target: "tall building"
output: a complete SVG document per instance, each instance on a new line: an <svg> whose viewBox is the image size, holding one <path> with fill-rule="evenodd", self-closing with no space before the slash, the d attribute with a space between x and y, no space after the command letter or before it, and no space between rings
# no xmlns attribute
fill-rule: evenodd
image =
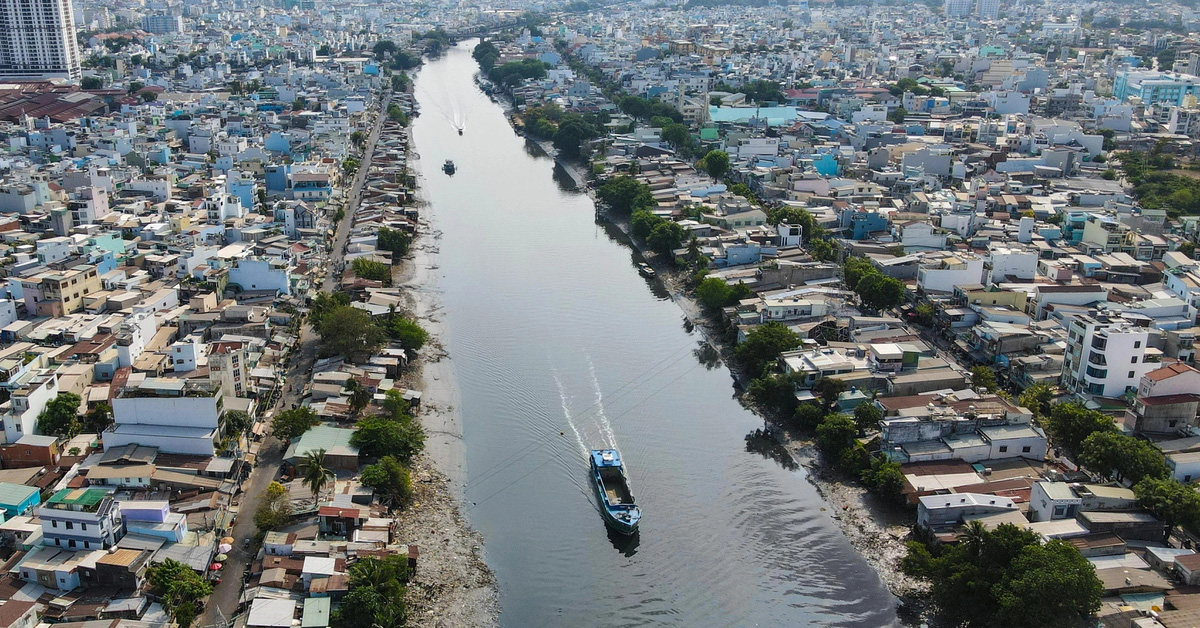
<svg viewBox="0 0 1200 628"><path fill-rule="evenodd" d="M977 11L977 15L982 19L996 20L999 18L1000 6L1000 0L978 0Z"/></svg>
<svg viewBox="0 0 1200 628"><path fill-rule="evenodd" d="M13 80L41 80L58 78L76 80L81 79L80 54L75 29L71 0L0 0L0 79Z"/></svg>
<svg viewBox="0 0 1200 628"><path fill-rule="evenodd" d="M971 0L945 0L944 5L944 9L945 17L950 18L957 18L969 16L974 8L974 2Z"/></svg>
<svg viewBox="0 0 1200 628"><path fill-rule="evenodd" d="M169 34L182 33L184 29L182 17L180 16L168 14L156 14L142 17L142 30L156 34Z"/></svg>
<svg viewBox="0 0 1200 628"><path fill-rule="evenodd" d="M1062 387L1082 396L1117 397L1137 389L1142 377L1161 366L1161 350L1151 347L1151 332L1147 328L1134 326L1122 319L1102 313L1077 316L1070 326L1061 379Z"/></svg>

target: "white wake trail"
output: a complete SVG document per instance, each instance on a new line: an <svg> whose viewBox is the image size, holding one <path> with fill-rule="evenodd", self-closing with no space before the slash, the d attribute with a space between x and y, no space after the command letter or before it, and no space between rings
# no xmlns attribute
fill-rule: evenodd
<svg viewBox="0 0 1200 628"><path fill-rule="evenodd" d="M588 455L588 450L577 427L574 422L570 410L570 401L566 393L561 380L556 369L552 369L552 373L560 396L561 405L567 422L575 437L581 453L586 458Z"/></svg>
<svg viewBox="0 0 1200 628"><path fill-rule="evenodd" d="M596 398L595 404L598 409L597 415L602 433L610 448L617 449L615 435L610 422L606 414L603 404L603 395L596 374L594 365L589 355L585 354L588 363L589 371Z"/></svg>

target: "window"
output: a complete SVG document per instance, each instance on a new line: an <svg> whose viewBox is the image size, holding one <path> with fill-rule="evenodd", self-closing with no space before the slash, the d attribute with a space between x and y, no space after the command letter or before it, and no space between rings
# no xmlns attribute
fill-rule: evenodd
<svg viewBox="0 0 1200 628"><path fill-rule="evenodd" d="M85 523L81 523L81 530L86 531L87 529L87 524Z"/></svg>
<svg viewBox="0 0 1200 628"><path fill-rule="evenodd" d="M1131 362L1132 364L1136 364L1138 362L1138 358L1136 355L1131 357Z"/></svg>
<svg viewBox="0 0 1200 628"><path fill-rule="evenodd" d="M85 540L83 543L85 549L90 549L90 542Z"/></svg>
<svg viewBox="0 0 1200 628"><path fill-rule="evenodd" d="M1129 371L1128 374L1127 378L1133 378L1135 375L1135 371Z"/></svg>
<svg viewBox="0 0 1200 628"><path fill-rule="evenodd" d="M68 521L65 524L67 530L72 530L74 527L73 522Z"/></svg>
<svg viewBox="0 0 1200 628"><path fill-rule="evenodd" d="M1031 451L1031 446L1023 446L1022 451L1022 453L1030 453Z"/></svg>
<svg viewBox="0 0 1200 628"><path fill-rule="evenodd" d="M1141 346L1141 342L1140 340L1134 342L1134 348L1140 348Z"/></svg>
<svg viewBox="0 0 1200 628"><path fill-rule="evenodd" d="M52 520L52 526L53 528L57 528L58 527L58 523L56 520Z"/></svg>
<svg viewBox="0 0 1200 628"><path fill-rule="evenodd" d="M1170 420L1168 424L1169 427L1172 428L1176 427L1177 423L1177 420Z"/></svg>
<svg viewBox="0 0 1200 628"><path fill-rule="evenodd" d="M1002 454L1003 453L1007 452L1008 448L1007 446L1000 446L999 450Z"/></svg>
<svg viewBox="0 0 1200 628"><path fill-rule="evenodd" d="M77 544L76 540L72 539L68 541L68 547L71 548L76 548Z"/></svg>

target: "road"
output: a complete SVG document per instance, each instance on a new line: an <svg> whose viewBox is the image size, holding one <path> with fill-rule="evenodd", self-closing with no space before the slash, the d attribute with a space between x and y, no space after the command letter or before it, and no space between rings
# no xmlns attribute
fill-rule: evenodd
<svg viewBox="0 0 1200 628"><path fill-rule="evenodd" d="M255 545L243 546L244 539L251 539L258 533L253 521L253 515L269 483L275 480L281 467L284 444L269 433L258 450L257 462L244 486L231 536L237 540L222 573L222 580L215 587L195 625L201 627L224 628L237 611L247 568L257 550ZM390 99L390 91L383 101L349 194L344 218L338 225L333 245L330 250L330 264L322 289L327 292L334 290L335 278L342 276L339 268L334 266L332 260L340 259L353 221L352 216L358 207L362 188ZM299 350L292 354L284 382L285 388L275 408L284 409L300 403L304 386L291 384L306 382L316 357L317 337L311 327L306 324L301 327Z"/></svg>
<svg viewBox="0 0 1200 628"><path fill-rule="evenodd" d="M353 223L353 217L358 208L361 198L361 192L369 171L374 149L386 118L386 112L391 100L390 90L382 101L374 127L368 139L364 154L348 195L343 219L338 223L333 244L330 249L329 266L322 288L324 292L332 292L342 275L342 263L345 245Z"/></svg>

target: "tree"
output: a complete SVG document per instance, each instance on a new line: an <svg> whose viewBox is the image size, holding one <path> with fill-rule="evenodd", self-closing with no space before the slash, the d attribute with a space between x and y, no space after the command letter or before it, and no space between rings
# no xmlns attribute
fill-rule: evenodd
<svg viewBox="0 0 1200 628"><path fill-rule="evenodd" d="M729 285L722 279L715 277L707 277L700 282L696 289L697 297L701 304L708 308L715 310L729 305L729 301L732 291Z"/></svg>
<svg viewBox="0 0 1200 628"><path fill-rule="evenodd" d="M367 135L360 130L355 130L350 136L351 141L356 147L361 148L365 145Z"/></svg>
<svg viewBox="0 0 1200 628"><path fill-rule="evenodd" d="M335 293L318 293L313 299L309 305L309 318L310 322L314 327L319 328L324 317L327 313L340 306L345 306L349 305L350 301L349 295L341 292Z"/></svg>
<svg viewBox="0 0 1200 628"><path fill-rule="evenodd" d="M782 352L793 349L800 345L800 339L798 335L783 324L776 322L770 322L753 328L747 335L746 340L737 346L735 354L748 373L757 375L765 372L778 358Z"/></svg>
<svg viewBox="0 0 1200 628"><path fill-rule="evenodd" d="M305 433L311 428L319 424L320 420L314 411L307 407L300 407L292 409L283 410L274 417L271 424L272 431L276 437L286 441L294 440Z"/></svg>
<svg viewBox="0 0 1200 628"><path fill-rule="evenodd" d="M843 281L850 290L856 290L859 282L865 277L871 274L878 272L869 259L858 257L850 257L845 260L842 267Z"/></svg>
<svg viewBox="0 0 1200 628"><path fill-rule="evenodd" d="M248 413L238 410L232 410L224 413L225 428L225 432L230 435L241 434L250 428L253 424L253 419Z"/></svg>
<svg viewBox="0 0 1200 628"><path fill-rule="evenodd" d="M1101 412L1088 409L1076 403L1054 405L1046 422L1049 433L1055 444L1074 456L1078 454L1084 441L1094 432L1115 430L1113 420Z"/></svg>
<svg viewBox="0 0 1200 628"><path fill-rule="evenodd" d="M718 150L712 150L702 158L702 169L710 175L713 179L721 180L728 171L730 166L730 161L729 156L726 152Z"/></svg>
<svg viewBox="0 0 1200 628"><path fill-rule="evenodd" d="M148 103L156 101L158 98L157 92L147 90L141 93L141 97L143 101Z"/></svg>
<svg viewBox="0 0 1200 628"><path fill-rule="evenodd" d="M41 434L67 438L73 437L79 434L83 428L83 424L80 420L78 411L82 400L79 395L72 393L59 393L56 397L48 402L38 418L37 423L37 430Z"/></svg>
<svg viewBox="0 0 1200 628"><path fill-rule="evenodd" d="M898 107L888 114L888 120L897 124L903 124L908 114L907 110L903 107Z"/></svg>
<svg viewBox="0 0 1200 628"><path fill-rule="evenodd" d="M1166 536L1169 537L1174 527L1178 525L1193 530L1200 528L1200 495L1191 487L1169 478L1159 478L1146 476L1134 485L1133 490L1141 505L1152 512L1167 524Z"/></svg>
<svg viewBox="0 0 1200 628"><path fill-rule="evenodd" d="M388 264L363 257L359 257L354 259L351 265L355 275L363 279L382 282L386 288L391 285L391 268Z"/></svg>
<svg viewBox="0 0 1200 628"><path fill-rule="evenodd" d="M172 617L180 628L189 628L197 615L196 603L212 593L212 585L188 566L167 557L163 562L151 565L146 572L148 582L159 595Z"/></svg>
<svg viewBox="0 0 1200 628"><path fill-rule="evenodd" d="M253 522L260 532L268 532L284 527L289 521L292 514L292 507L284 486L277 482L270 482L264 494L265 498L256 509L253 518Z"/></svg>
<svg viewBox="0 0 1200 628"><path fill-rule="evenodd" d="M886 455L880 454L872 457L869 467L863 470L859 476L870 491L883 498L895 501L903 500L903 492L905 485L905 478L899 463L889 460Z"/></svg>
<svg viewBox="0 0 1200 628"><path fill-rule="evenodd" d="M408 417L401 419L376 416L360 419L356 425L356 430L350 440L350 444L358 448L362 455L373 458L379 458L390 455L395 457L404 464L409 464L412 458L424 448L425 433L419 424Z"/></svg>
<svg viewBox="0 0 1200 628"><path fill-rule="evenodd" d="M411 241L409 235L403 231L390 229L386 227L381 227L377 233L377 248L391 252L393 265L399 263L402 257L407 254Z"/></svg>
<svg viewBox="0 0 1200 628"><path fill-rule="evenodd" d="M403 72L399 72L392 75L390 81L392 90L395 92L406 92L410 84L410 80L407 74Z"/></svg>
<svg viewBox="0 0 1200 628"><path fill-rule="evenodd" d="M989 531L981 525L964 529L961 543L930 548L916 541L908 542L908 554L902 561L902 569L908 575L930 580L931 593L942 620L948 625L975 627L1024 626L1042 628L1075 625L1081 617L1098 610L1103 588L1092 566L1072 545L1060 540L1053 540L1043 545L1036 533L1011 524L1002 524Z"/></svg>
<svg viewBox="0 0 1200 628"><path fill-rule="evenodd" d="M387 335L367 312L350 306L339 306L323 315L319 329L321 353L326 356L341 355L351 360L374 354L387 341Z"/></svg>
<svg viewBox="0 0 1200 628"><path fill-rule="evenodd" d="M104 402L98 402L92 409L88 411L84 418L84 428L89 433L99 434L113 424L113 411L110 405Z"/></svg>
<svg viewBox="0 0 1200 628"><path fill-rule="evenodd" d="M840 399L840 395L848 389L847 383L839 379L831 377L822 377L812 388L813 392L821 398L825 413L831 412L837 405Z"/></svg>
<svg viewBox="0 0 1200 628"><path fill-rule="evenodd" d="M392 338L398 341L403 349L410 353L414 353L420 350L428 340L429 333L414 320L400 316L395 316L388 325Z"/></svg>
<svg viewBox="0 0 1200 628"><path fill-rule="evenodd" d="M92 90L101 89L103 86L103 81L98 77L84 77L81 81L81 88L85 90Z"/></svg>
<svg viewBox="0 0 1200 628"><path fill-rule="evenodd" d="M569 158L580 157L583 142L597 136L596 128L576 116L561 122L553 138L553 144L560 154Z"/></svg>
<svg viewBox="0 0 1200 628"><path fill-rule="evenodd" d="M822 409L817 405L813 403L802 403L798 405L794 414L793 421L796 427L802 430L810 432L815 431L820 424L825 415Z"/></svg>
<svg viewBox="0 0 1200 628"><path fill-rule="evenodd" d="M332 47L327 44L323 44L318 48L316 52L317 56L325 57L329 57L334 55L334 51Z"/></svg>
<svg viewBox="0 0 1200 628"><path fill-rule="evenodd" d="M1160 452L1149 443L1114 431L1099 431L1091 434L1083 441L1078 460L1080 464L1093 471L1107 477L1115 477L1118 481L1126 479L1136 483L1147 477L1154 478L1167 478L1170 472Z"/></svg>
<svg viewBox="0 0 1200 628"><path fill-rule="evenodd" d="M686 230L680 225L674 221L664 220L654 226L646 239L646 243L657 253L665 257L671 257L674 250L681 247L687 234Z"/></svg>
<svg viewBox="0 0 1200 628"><path fill-rule="evenodd" d="M348 177L354 175L357 171L360 165L359 159L352 157L346 157L342 163L342 168L344 175Z"/></svg>
<svg viewBox="0 0 1200 628"><path fill-rule="evenodd" d="M864 401L859 403L856 407L853 415L855 423L861 434L869 429L877 429L881 420L883 419L883 412L871 401Z"/></svg>
<svg viewBox="0 0 1200 628"><path fill-rule="evenodd" d="M1036 417L1040 417L1044 416L1050 412L1054 394L1049 384L1045 383L1035 383L1025 389L1018 398L1018 402L1020 406L1031 410Z"/></svg>
<svg viewBox="0 0 1200 628"><path fill-rule="evenodd" d="M635 210L654 206L655 202L649 187L629 176L619 176L611 179L597 189L597 197L614 211L620 214L630 214Z"/></svg>
<svg viewBox="0 0 1200 628"><path fill-rule="evenodd" d="M854 421L850 416L840 413L826 415L817 428L817 443L823 453L832 458L839 455L853 444L858 431Z"/></svg>
<svg viewBox="0 0 1200 628"><path fill-rule="evenodd" d="M662 127L662 138L678 149L691 143L691 136L686 125L671 122Z"/></svg>
<svg viewBox="0 0 1200 628"><path fill-rule="evenodd" d="M141 91L145 86L143 83L136 81L130 83L128 90L129 95L134 95Z"/></svg>
<svg viewBox="0 0 1200 628"><path fill-rule="evenodd" d="M363 468L360 478L362 484L373 489L391 508L403 507L411 498L413 492L410 472L394 456L384 456L378 463L369 465Z"/></svg>
<svg viewBox="0 0 1200 628"><path fill-rule="evenodd" d="M349 393L348 400L352 417L356 416L370 403L373 398L373 394L356 379L350 378L347 382L346 389Z"/></svg>
<svg viewBox="0 0 1200 628"><path fill-rule="evenodd" d="M1196 245L1189 241L1185 241L1179 246L1178 251L1183 254L1190 258L1195 258Z"/></svg>
<svg viewBox="0 0 1200 628"><path fill-rule="evenodd" d="M989 392L994 392L1000 389L994 371L988 366L982 365L974 367L971 371L972 377L971 376L972 385L977 388L981 387L986 389Z"/></svg>
<svg viewBox="0 0 1200 628"><path fill-rule="evenodd" d="M302 483L312 491L315 505L319 500L320 493L330 482L334 474L324 465L326 453L325 448L314 451L309 451L304 454L297 466L302 474Z"/></svg>
<svg viewBox="0 0 1200 628"><path fill-rule="evenodd" d="M827 262L835 261L838 256L837 250L833 244L829 239L820 238L810 240L807 246L807 250L812 257L818 261Z"/></svg>
<svg viewBox="0 0 1200 628"><path fill-rule="evenodd" d="M876 271L862 278L857 285L856 292L864 305L877 310L888 310L898 306L905 301L907 294L904 284L895 278L886 276Z"/></svg>
<svg viewBox="0 0 1200 628"><path fill-rule="evenodd" d="M933 305L927 302L920 302L914 310L916 321L922 325L929 326L935 322L936 312Z"/></svg>
<svg viewBox="0 0 1200 628"><path fill-rule="evenodd" d="M776 412L785 417L795 413L798 402L796 396L796 376L783 373L777 373L753 379L750 383L747 390L751 399L760 406Z"/></svg>
<svg viewBox="0 0 1200 628"><path fill-rule="evenodd" d="M394 42L387 40L381 40L375 44L372 48L373 55L378 59L382 59L387 53L393 53L398 49Z"/></svg>

